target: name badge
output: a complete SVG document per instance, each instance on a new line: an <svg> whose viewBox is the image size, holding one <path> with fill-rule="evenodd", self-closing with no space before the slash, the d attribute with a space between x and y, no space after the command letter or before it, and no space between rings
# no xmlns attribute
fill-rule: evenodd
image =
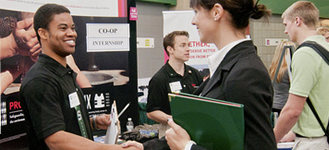
<svg viewBox="0 0 329 150"><path fill-rule="evenodd" d="M182 88L180 81L177 81L169 83L171 91L172 92L179 92Z"/></svg>
<svg viewBox="0 0 329 150"><path fill-rule="evenodd" d="M72 92L74 93L69 94L70 107L73 108L76 106L80 105L79 96L78 98L77 92Z"/></svg>

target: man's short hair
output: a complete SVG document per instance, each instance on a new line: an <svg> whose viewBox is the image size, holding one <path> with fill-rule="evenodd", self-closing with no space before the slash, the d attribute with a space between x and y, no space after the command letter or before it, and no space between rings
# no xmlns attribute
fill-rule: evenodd
<svg viewBox="0 0 329 150"><path fill-rule="evenodd" d="M166 52L169 57L169 54L167 48L168 46L173 47L174 47L175 41L175 37L181 35L185 36L189 38L189 33L186 31L174 31L170 33L165 36L163 40L163 45Z"/></svg>
<svg viewBox="0 0 329 150"><path fill-rule="evenodd" d="M304 23L306 25L311 28L315 28L319 20L319 11L315 5L311 2L307 1L297 1L286 10L284 12L282 15L282 18L286 18L292 20L296 17L299 17Z"/></svg>
<svg viewBox="0 0 329 150"><path fill-rule="evenodd" d="M48 29L49 24L53 19L54 15L64 13L70 13L69 9L61 5L55 4L44 4L43 6L39 7L39 8L36 12L34 16L34 20L33 25L34 23L34 29L36 32L36 34L40 44L40 37L38 33L38 29L41 28L49 30Z"/></svg>

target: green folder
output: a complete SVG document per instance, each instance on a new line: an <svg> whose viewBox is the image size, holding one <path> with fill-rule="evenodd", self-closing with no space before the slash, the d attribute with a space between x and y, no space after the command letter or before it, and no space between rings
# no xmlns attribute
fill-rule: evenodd
<svg viewBox="0 0 329 150"><path fill-rule="evenodd" d="M209 98L197 96L191 94L181 93L169 93L168 95L170 100L171 110L172 115L173 119L176 123L184 128L189 134L192 140L196 142L198 146L199 145L210 150L244 150L244 106L241 104L235 103Z"/></svg>

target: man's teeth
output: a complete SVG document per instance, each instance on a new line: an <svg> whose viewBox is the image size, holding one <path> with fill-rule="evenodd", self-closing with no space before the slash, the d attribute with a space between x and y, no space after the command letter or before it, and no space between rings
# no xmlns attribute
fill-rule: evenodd
<svg viewBox="0 0 329 150"><path fill-rule="evenodd" d="M67 43L72 44L76 43L72 40L68 40L70 41L64 41Z"/></svg>

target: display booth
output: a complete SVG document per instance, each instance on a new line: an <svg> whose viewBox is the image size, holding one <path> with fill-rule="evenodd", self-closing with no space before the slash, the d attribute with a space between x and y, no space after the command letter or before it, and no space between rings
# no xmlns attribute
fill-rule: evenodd
<svg viewBox="0 0 329 150"><path fill-rule="evenodd" d="M137 99L137 73L136 42L136 25L137 15L136 4L134 0L111 0L107 1L101 0L95 0L91 1L85 0L57 0L56 3L66 6L70 11L76 25L76 29L78 36L76 43L76 50L73 56L78 67L91 83L92 87L83 89L85 100L90 117L96 114L110 113L110 108L115 99L118 113L130 102L129 108L123 113L119 119L121 123L121 132L126 131L126 126L127 118L131 118L135 125L139 124L138 106ZM0 106L1 110L0 149L27 149L27 140L24 115L18 96L20 84L24 79L24 75L37 58L19 52L17 52L12 55L1 55L1 73L20 71L16 80L4 89L2 89ZM42 0L25 0L23 1L2 1L0 8L0 15L1 21L7 21L6 18L13 19L16 24L20 21L33 18L35 11L43 4L54 1ZM15 37L14 33L9 30L8 34L1 31L0 38L5 38L9 36L14 36L18 45L23 50L29 51L29 49L21 45L19 39ZM20 29L23 31L29 31L33 30L32 25ZM93 132L96 135L101 135L106 133L104 131ZM1 48L1 52L3 53L6 49ZM0 46L5 43L0 42ZM4 78L4 73L0 75ZM0 26L2 28L7 26Z"/></svg>

